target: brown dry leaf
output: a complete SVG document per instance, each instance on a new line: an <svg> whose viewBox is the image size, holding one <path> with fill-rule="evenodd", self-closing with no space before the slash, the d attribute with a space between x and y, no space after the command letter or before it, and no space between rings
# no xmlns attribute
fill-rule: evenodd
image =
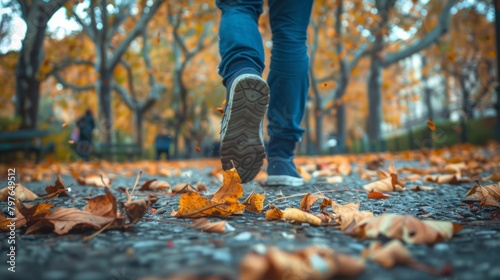
<svg viewBox="0 0 500 280"><path fill-rule="evenodd" d="M116 197L113 195L108 187L105 188L105 195L101 195L91 198L83 198L89 201L83 211L91 213L98 216L109 217L113 218L117 217L117 208Z"/></svg>
<svg viewBox="0 0 500 280"><path fill-rule="evenodd" d="M26 223L30 222L30 218L35 220L39 218L44 216L50 212L53 205L52 203L44 202L42 203L38 203L33 205L19 204L18 206L18 210L21 215L21 217L25 219L24 223ZM21 219L18 218L18 223Z"/></svg>
<svg viewBox="0 0 500 280"><path fill-rule="evenodd" d="M391 268L398 264L403 264L403 265L411 263L413 260L411 254L402 243L398 240L393 240L384 245L376 241L372 242L369 248L363 249L362 256L374 261L385 268Z"/></svg>
<svg viewBox="0 0 500 280"><path fill-rule="evenodd" d="M476 185L467 193L463 201L468 203L470 202L474 202L481 201L481 207L489 206L496 207L500 207L500 183L483 186L476 181Z"/></svg>
<svg viewBox="0 0 500 280"><path fill-rule="evenodd" d="M212 222L205 218L200 218L195 220L190 224L190 225L201 230L205 232L214 233L224 233L229 230L226 224L226 221Z"/></svg>
<svg viewBox="0 0 500 280"><path fill-rule="evenodd" d="M126 190L127 202L120 202L121 207L124 208L126 214L129 220L129 225L133 225L140 221L141 218L147 213L150 206L157 201L157 198L152 196L148 195L147 200L143 199L132 200L127 188Z"/></svg>
<svg viewBox="0 0 500 280"><path fill-rule="evenodd" d="M300 209L307 212L310 212L310 208L320 197L310 193L307 193L302 199L300 203Z"/></svg>
<svg viewBox="0 0 500 280"><path fill-rule="evenodd" d="M243 194L243 187L241 184L241 180L235 168L233 168L224 172L223 184L213 196L211 200L196 193L191 192L183 194L180 199L180 203L178 211L174 211L171 215L178 217L194 218L208 216L228 216L234 214L239 213L245 209L245 205L239 203L238 200Z"/></svg>
<svg viewBox="0 0 500 280"><path fill-rule="evenodd" d="M415 191L430 191L434 190L434 187L425 186L415 185L417 186L413 186L409 188L410 190Z"/></svg>
<svg viewBox="0 0 500 280"><path fill-rule="evenodd" d="M421 176L422 175L417 174L414 174L401 178L402 180L412 182L416 181L420 181L422 179Z"/></svg>
<svg viewBox="0 0 500 280"><path fill-rule="evenodd" d="M305 182L310 181L312 177L310 173L304 168L300 167L297 167L297 170L298 172L301 176Z"/></svg>
<svg viewBox="0 0 500 280"><path fill-rule="evenodd" d="M446 165L445 164L444 171L445 173L454 174L460 174L467 169L467 165L463 162L458 162L460 163L450 163Z"/></svg>
<svg viewBox="0 0 500 280"><path fill-rule="evenodd" d="M368 195L367 198L370 199L387 199L391 197L392 196L379 192L375 191L371 191Z"/></svg>
<svg viewBox="0 0 500 280"><path fill-rule="evenodd" d="M27 229L26 234L33 233L43 229L52 228L56 234L62 235L67 233L73 229L85 229L90 228L95 229L99 229L109 223L114 221L115 218L98 216L91 213L74 208L59 208L36 220L38 221Z"/></svg>
<svg viewBox="0 0 500 280"><path fill-rule="evenodd" d="M202 183L198 183L196 186L196 190L199 192L206 192L208 189L206 185Z"/></svg>
<svg viewBox="0 0 500 280"><path fill-rule="evenodd" d="M169 183L168 182L155 179L154 179L144 182L139 190L142 191L146 191L150 190L155 191L168 189L171 187Z"/></svg>
<svg viewBox="0 0 500 280"><path fill-rule="evenodd" d="M259 214L262 210L264 206L264 201L266 196L265 192L264 194L255 194L252 192L243 202L242 204L245 205L245 210L254 213Z"/></svg>
<svg viewBox="0 0 500 280"><path fill-rule="evenodd" d="M215 192L212 201L217 203L226 202L237 203L239 198L243 195L244 190L241 184L241 180L235 168L224 171L223 176L223 183L219 190Z"/></svg>
<svg viewBox="0 0 500 280"><path fill-rule="evenodd" d="M407 215L388 214L366 219L358 223L356 227L350 229L345 233L363 238L376 238L381 235L393 239L399 239L411 244L432 244L446 240L451 238L453 234L460 230L462 226L444 221L422 221L412 216Z"/></svg>
<svg viewBox="0 0 500 280"><path fill-rule="evenodd" d="M268 220L279 220L283 218L283 212L279 209L273 205L271 205L269 210L266 211L265 215Z"/></svg>
<svg viewBox="0 0 500 280"><path fill-rule="evenodd" d="M334 220L335 217L331 214L326 212L323 212L319 214L314 215L317 217L321 220L323 225L330 224L332 220Z"/></svg>
<svg viewBox="0 0 500 280"><path fill-rule="evenodd" d="M418 270L429 273L433 275L447 275L451 273L450 269L446 266L440 271L430 266L423 264L419 263L412 258L411 254L405 246L398 240L393 240L384 245L383 245L376 241L371 243L369 248L363 249L362 256L371 260L377 263L387 269L392 268L397 265L405 265Z"/></svg>
<svg viewBox="0 0 500 280"><path fill-rule="evenodd" d="M433 119L429 119L427 122L427 126L430 130L434 132L435 130L436 132L436 127L433 121L431 120Z"/></svg>
<svg viewBox="0 0 500 280"><path fill-rule="evenodd" d="M196 192L197 190L192 186L189 184L181 183L176 185L172 188L172 192L175 193L183 193Z"/></svg>
<svg viewBox="0 0 500 280"><path fill-rule="evenodd" d="M172 214L173 216L187 218L196 218L210 216L229 216L237 212L244 210L245 206L237 202L236 203L227 201L228 202L224 202L218 203L203 196L196 192L189 192L191 193L186 193L181 196L179 204L179 209Z"/></svg>
<svg viewBox="0 0 500 280"><path fill-rule="evenodd" d="M92 174L85 176L81 176L76 179L77 183L81 185L91 186L102 187L111 187L112 185L112 180L104 175L99 175Z"/></svg>
<svg viewBox="0 0 500 280"><path fill-rule="evenodd" d="M431 182L441 184L445 183L452 184L470 183L471 181L469 178L463 177L457 174L442 174L440 175L426 175L424 178L424 182Z"/></svg>
<svg viewBox="0 0 500 280"><path fill-rule="evenodd" d="M332 200L328 198L324 198L320 206L320 211L323 211L323 209L329 206L331 206L333 201Z"/></svg>
<svg viewBox="0 0 500 280"><path fill-rule="evenodd" d="M331 206L332 204L333 214L334 212L337 216L342 214L354 211L359 211L360 203L361 202L355 203L351 202L344 205L339 204L334 201L332 201Z"/></svg>
<svg viewBox="0 0 500 280"><path fill-rule="evenodd" d="M339 165L338 170L339 173L344 176L348 176L352 174L352 168L351 164L346 162Z"/></svg>
<svg viewBox="0 0 500 280"><path fill-rule="evenodd" d="M50 185L45 188L47 195L43 197L46 199L60 196L63 197L69 197L69 195L68 190L67 190L60 174L58 174L55 182L54 185Z"/></svg>
<svg viewBox="0 0 500 280"><path fill-rule="evenodd" d="M40 197L38 197L38 196L29 189L19 183L15 185L14 193L15 191L15 197L21 202L28 201L32 201ZM8 199L10 190L9 187L6 187L0 190L0 200L3 201L7 201Z"/></svg>
<svg viewBox="0 0 500 280"><path fill-rule="evenodd" d="M497 172L490 175L491 176L484 177L483 176L482 181L491 181L500 182L500 172Z"/></svg>
<svg viewBox="0 0 500 280"><path fill-rule="evenodd" d="M398 180L398 176L395 174L390 174L390 177L367 184L366 184L362 187L369 192L373 191L386 192L405 191L404 190L405 183Z"/></svg>
<svg viewBox="0 0 500 280"><path fill-rule="evenodd" d="M366 180L371 181L374 179L368 174L369 173L365 171L367 170L361 169L359 172L360 178Z"/></svg>
<svg viewBox="0 0 500 280"><path fill-rule="evenodd" d="M301 223L308 223L312 225L319 226L321 225L321 219L311 214L296 208L286 208L283 212L283 218L289 221L291 221Z"/></svg>
<svg viewBox="0 0 500 280"><path fill-rule="evenodd" d="M410 167L404 167L399 169L402 173L412 173L420 175L427 175L428 173L428 171L416 168Z"/></svg>
<svg viewBox="0 0 500 280"><path fill-rule="evenodd" d="M366 268L365 263L361 260L349 256L336 253L329 249L317 246L310 246L295 252L286 252L274 247L268 247L265 254L261 255L253 252L244 257L240 264L240 275L239 279L246 280L275 279L313 279L317 280L330 279L333 277L355 277L362 273Z"/></svg>
<svg viewBox="0 0 500 280"><path fill-rule="evenodd" d="M373 213L369 211L353 211L349 212L346 212L341 214L337 216L336 220L339 225L340 223L340 229L344 232L348 230L350 228L354 228L358 223L367 218L371 218L374 217Z"/></svg>
<svg viewBox="0 0 500 280"><path fill-rule="evenodd" d="M17 202L14 208L15 220L10 217L7 217L2 214L4 213L0 213L0 231L4 232L8 232L12 230L13 228L16 229L20 228L26 225L27 220L25 216L21 213Z"/></svg>

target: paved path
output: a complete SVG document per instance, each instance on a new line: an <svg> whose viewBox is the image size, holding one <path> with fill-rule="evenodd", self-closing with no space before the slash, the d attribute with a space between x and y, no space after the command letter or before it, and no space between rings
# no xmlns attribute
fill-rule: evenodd
<svg viewBox="0 0 500 280"><path fill-rule="evenodd" d="M237 230L227 234L205 233L177 223L189 223L190 221L170 217L171 210L178 208L179 197L160 196L155 205L156 213L148 213L130 232L116 231L104 232L86 243L82 242L82 237L90 232L72 232L68 235L58 236L52 233L43 233L24 235L22 230L17 231L17 245L16 273L7 272L6 255L8 245L6 241L7 233L1 233L0 279L72 279L76 280L91 279L140 279L145 276L171 276L175 274L220 275L220 279L238 279L238 263L245 254L258 244L271 244L287 250L294 250L310 244L319 244L350 255L359 256L362 249L368 246L370 241L357 239L347 236L333 227L315 227L307 225L293 225L285 222L267 221L263 215L247 213L243 216L232 217L225 219ZM350 191L330 193L330 197L341 203L361 201L361 210L371 210L376 215L384 213L410 214L418 217L424 214L431 214L432 219L447 220L465 224L464 228L451 241L432 246L418 245L408 246L414 257L421 262L438 267L450 262L455 273L446 279L500 279L500 222L491 221L487 209L474 210L460 201L473 184L455 185L425 184L437 187L433 192L403 192L385 200L368 200L365 193ZM338 189L360 190L366 182L356 174L344 178L344 182L335 184L310 183L303 187L293 188L265 188L268 201L282 194L286 196L292 194ZM429 275L404 267L397 267L389 271L369 261L367 270L358 279L434 279ZM104 193L103 188L72 186L72 198L57 198L53 200L58 206L82 208L87 204L81 197L92 196ZM198 181L206 183L211 193L221 186L207 171L194 170L190 181L194 183ZM119 200L124 201L125 195L117 191L118 187L132 187L135 177L126 177L114 180L113 191ZM184 177L173 177L149 176L145 174L141 180L155 178L167 180L173 185L188 180ZM299 205L300 197L274 202L279 208ZM43 193L48 181L24 184L37 193ZM263 190L255 183L245 184L245 196L253 190L259 192ZM64 176L66 185L75 181L70 177ZM1 202L1 209L5 211L5 202ZM319 202L311 210L318 211ZM5 186L7 181L1 181L0 186ZM406 162L399 162L400 167Z"/></svg>

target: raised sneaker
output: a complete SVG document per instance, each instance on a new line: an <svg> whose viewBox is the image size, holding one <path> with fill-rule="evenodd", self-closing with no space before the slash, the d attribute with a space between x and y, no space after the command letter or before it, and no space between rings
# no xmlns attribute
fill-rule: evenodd
<svg viewBox="0 0 500 280"><path fill-rule="evenodd" d="M255 177L262 167L265 156L265 150L262 129L263 120L266 113L269 101L269 87L265 81L257 75L253 74L243 74L236 77L231 83L224 112L224 116L221 123L221 145L220 149L221 153L221 160L223 169L227 170L235 167L243 183L249 182Z"/></svg>

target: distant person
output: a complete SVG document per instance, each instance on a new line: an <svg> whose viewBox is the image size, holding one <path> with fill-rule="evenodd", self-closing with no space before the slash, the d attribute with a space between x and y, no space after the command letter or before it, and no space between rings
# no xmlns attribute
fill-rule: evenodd
<svg viewBox="0 0 500 280"><path fill-rule="evenodd" d="M170 159L169 152L171 141L172 136L168 134L166 128L161 128L160 132L157 135L155 139L156 156L155 157L156 160L160 160L162 154L165 153L166 157L166 160Z"/></svg>
<svg viewBox="0 0 500 280"><path fill-rule="evenodd" d="M84 161L88 161L90 155L92 151L92 134L95 127L95 123L93 115L91 110L87 109L84 115L77 122L77 126L79 130L78 137L78 141L76 146L76 150L78 154Z"/></svg>

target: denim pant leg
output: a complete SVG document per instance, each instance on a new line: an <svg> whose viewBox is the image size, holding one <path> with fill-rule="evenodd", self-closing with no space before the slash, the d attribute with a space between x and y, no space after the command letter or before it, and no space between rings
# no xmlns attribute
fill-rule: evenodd
<svg viewBox="0 0 500 280"><path fill-rule="evenodd" d="M217 0L216 3L222 14L219 30L219 50L221 57L221 62L218 70L223 79L225 86L227 80L236 72L243 68L252 68L261 75L264 68L264 52L261 34L258 29L258 20L262 10L263 0Z"/></svg>
<svg viewBox="0 0 500 280"><path fill-rule="evenodd" d="M270 102L268 110L268 133L272 137L299 142L304 131L300 126L304 113L309 85L309 77L308 73L309 59L307 52L307 30L312 8L313 0L269 0L270 16L270 21L273 37L270 71L268 78L268 83L270 87Z"/></svg>

